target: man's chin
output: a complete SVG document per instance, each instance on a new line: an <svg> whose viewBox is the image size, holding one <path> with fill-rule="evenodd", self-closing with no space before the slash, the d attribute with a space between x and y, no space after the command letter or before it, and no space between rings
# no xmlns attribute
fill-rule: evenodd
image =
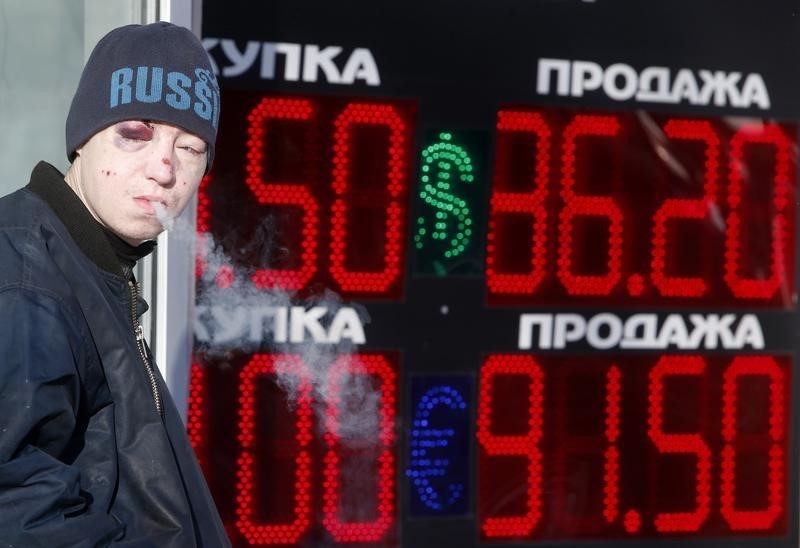
<svg viewBox="0 0 800 548"><path fill-rule="evenodd" d="M116 234L122 239L131 245L136 246L134 247L141 245L144 241L155 240L164 230L164 228L159 226L157 229L153 228L153 229L137 231L127 231L123 233L115 231Z"/></svg>

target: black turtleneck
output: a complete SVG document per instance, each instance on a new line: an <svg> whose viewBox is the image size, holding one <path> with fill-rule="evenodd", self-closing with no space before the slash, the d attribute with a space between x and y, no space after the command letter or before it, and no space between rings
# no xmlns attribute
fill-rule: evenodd
<svg viewBox="0 0 800 548"><path fill-rule="evenodd" d="M133 269L137 261L151 253L156 245L156 241L146 241L138 246L133 246L105 227L98 223L123 267L129 270Z"/></svg>

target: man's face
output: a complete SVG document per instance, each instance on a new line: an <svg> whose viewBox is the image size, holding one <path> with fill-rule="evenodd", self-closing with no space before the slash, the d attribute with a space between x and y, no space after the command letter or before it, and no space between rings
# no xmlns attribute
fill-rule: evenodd
<svg viewBox="0 0 800 548"><path fill-rule="evenodd" d="M163 222L180 214L198 187L205 171L207 156L207 145L202 139L177 127L157 122L133 120L120 122L97 133L78 150L78 155L66 180L98 221L132 245L138 245L143 241L154 238L164 229Z"/></svg>

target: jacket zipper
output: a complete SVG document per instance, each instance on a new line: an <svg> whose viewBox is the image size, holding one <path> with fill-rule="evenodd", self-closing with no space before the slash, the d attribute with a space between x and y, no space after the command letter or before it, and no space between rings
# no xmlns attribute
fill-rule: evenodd
<svg viewBox="0 0 800 548"><path fill-rule="evenodd" d="M139 321L137 312L139 291L138 286L133 280L128 280L131 297L131 305L132 323L139 353L146 370L156 408L163 421L164 416L162 400L153 367L147 356L144 340L143 329Z"/></svg>

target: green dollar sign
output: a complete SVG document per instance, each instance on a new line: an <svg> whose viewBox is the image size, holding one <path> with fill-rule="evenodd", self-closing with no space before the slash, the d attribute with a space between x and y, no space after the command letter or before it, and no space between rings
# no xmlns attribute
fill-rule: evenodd
<svg viewBox="0 0 800 548"><path fill-rule="evenodd" d="M473 223L469 206L465 200L453 192L454 185L458 182L469 184L474 183L473 166L469 154L460 146L452 143L452 133L442 132L438 136L439 141L425 148L422 152L420 198L435 211L434 220L421 215L417 220L417 231L414 238L416 247L419 251L429 244L444 247L443 258L452 259L462 254L466 249L471 239Z"/></svg>

